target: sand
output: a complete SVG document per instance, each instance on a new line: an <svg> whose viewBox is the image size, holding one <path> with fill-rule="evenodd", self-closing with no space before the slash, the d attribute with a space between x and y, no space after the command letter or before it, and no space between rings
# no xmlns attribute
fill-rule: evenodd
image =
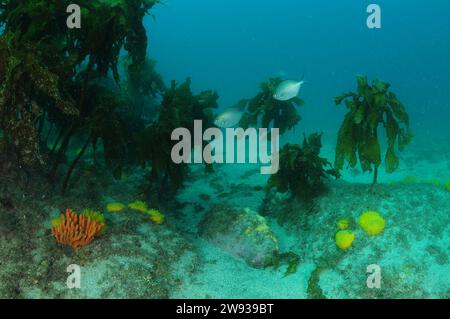
<svg viewBox="0 0 450 319"><path fill-rule="evenodd" d="M139 196L145 170L130 171L121 182L110 178L94 179L79 174L75 181L80 184L64 196L53 194L52 190L9 188L2 193L3 198L7 193L12 199L12 207L1 206L2 246L0 250L0 298L24 298L197 298L450 298L450 267L449 260L450 230L450 193L444 189L443 182L450 179L450 147L447 142L423 143L418 142L401 155L401 165L396 173L388 175L381 170L378 184L373 193L369 192L371 176L355 170L344 171L342 180L328 182L329 191L317 200L313 207L301 204L288 204L286 196L276 193L267 194L263 189L268 177L260 174L258 165L217 165L213 174L206 174L202 165L193 165L190 178L173 203L165 210L166 222L162 225L155 225L141 215L128 212L107 214L108 233L88 246L75 253L57 245L50 235L49 227L50 219L68 206L78 210L85 206L104 210L106 203L113 201L130 202ZM296 273L285 277L286 265L279 268L255 269L211 244L197 234L199 221L210 206L224 202L254 210L264 215L278 240L282 252L293 252L301 258ZM365 210L376 210L386 219L386 228L380 236L369 237L357 224L358 216ZM344 216L350 220L350 229L355 232L355 240L349 250L343 251L335 245L336 221ZM64 284L68 274L64 271L69 263L79 263L82 267L84 281L82 289L69 290ZM373 264L381 266L381 289L368 289L367 284L367 266ZM333 160L333 143L324 143L323 155Z"/></svg>

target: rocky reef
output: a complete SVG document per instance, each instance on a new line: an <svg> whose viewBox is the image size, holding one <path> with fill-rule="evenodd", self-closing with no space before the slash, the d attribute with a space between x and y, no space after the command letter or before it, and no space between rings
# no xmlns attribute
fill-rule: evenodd
<svg viewBox="0 0 450 319"><path fill-rule="evenodd" d="M253 211L247 208L237 208L223 204L211 207L200 224L199 229L199 234L213 244L223 249L235 257L241 258L249 265L256 268L264 268L269 266L273 266L279 254L279 249L277 239L268 225L264 217Z"/></svg>

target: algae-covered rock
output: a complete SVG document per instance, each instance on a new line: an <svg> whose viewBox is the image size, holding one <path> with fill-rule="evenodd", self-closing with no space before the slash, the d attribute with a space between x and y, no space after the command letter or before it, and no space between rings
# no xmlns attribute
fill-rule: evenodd
<svg viewBox="0 0 450 319"><path fill-rule="evenodd" d="M278 243L271 229L268 225L265 218L259 215L258 213L247 208L237 208L227 205L218 205L212 207L206 214L200 225L200 235L213 244L223 249L235 257L241 258L249 265L256 268L262 268L274 265L279 255L279 250Z"/></svg>

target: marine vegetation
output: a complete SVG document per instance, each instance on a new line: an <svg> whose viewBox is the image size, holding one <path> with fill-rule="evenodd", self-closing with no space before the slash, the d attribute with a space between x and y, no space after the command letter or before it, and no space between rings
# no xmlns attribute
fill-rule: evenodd
<svg viewBox="0 0 450 319"><path fill-rule="evenodd" d="M274 77L265 82L260 85L261 90L256 96L249 100L243 100L238 104L245 105L246 103L246 108L240 122L240 127L245 129L252 126L255 127L259 126L266 128L279 128L280 134L284 134L288 130L292 129L300 122L301 118L296 107L304 105L304 101L297 97L291 99L287 101L280 101L275 99L274 96L275 91L279 84L283 82L282 78Z"/></svg>
<svg viewBox="0 0 450 319"><path fill-rule="evenodd" d="M327 268L323 267L317 267L311 274L311 275L308 281L307 289L307 293L309 297L309 298L314 299L327 299L323 290L320 286L320 276L323 272L327 270Z"/></svg>
<svg viewBox="0 0 450 319"><path fill-rule="evenodd" d="M409 117L403 105L394 93L390 91L390 84L375 79L370 86L366 76L357 76L357 92L349 92L335 98L336 105L340 105L344 100L348 110L338 134L335 162L335 167L341 171L346 161L353 169L359 161L363 172L374 172L372 188L377 183L378 169L382 162L381 148L378 136L378 128L381 123L386 130L387 142L387 150L384 158L387 172L392 173L399 167L399 159L396 153L396 149L402 151L411 141L413 136L410 129Z"/></svg>
<svg viewBox="0 0 450 319"><path fill-rule="evenodd" d="M139 130L145 127L143 120L142 99L130 98L130 94L138 92L143 96L156 94L164 89L161 79L156 72L149 72L155 65L146 57L147 47L147 37L143 22L144 15L159 1L155 0L119 0L115 1L93 0L81 0L76 3L83 8L83 29L66 30L66 8L71 1L50 2L45 0L27 1L6 0L1 2L0 25L4 30L0 38L0 129L3 133L8 153L14 154L20 165L46 165L50 182L59 180L58 170L62 163L67 163L68 167L62 182L62 189L66 191L72 173L90 145L95 150L101 144L106 165L110 168L115 177L119 178L126 159L134 160L135 145L133 138ZM68 149L75 143L81 146L79 152L68 163ZM120 84L120 66L127 76L125 86ZM55 135L51 150L47 148L48 139ZM119 64L119 56L126 54L126 63ZM110 75L115 83L115 87L108 82Z"/></svg>
<svg viewBox="0 0 450 319"><path fill-rule="evenodd" d="M273 266L274 269L278 269L283 265L287 265L286 270L283 277L286 277L293 274L297 272L298 266L300 262L300 256L295 253L291 251L283 253L279 253L274 257Z"/></svg>
<svg viewBox="0 0 450 319"><path fill-rule="evenodd" d="M385 227L385 221L383 217L377 212L373 211L367 211L363 213L362 213L359 219L359 224L366 233L370 236L374 236L378 235L382 233Z"/></svg>
<svg viewBox="0 0 450 319"><path fill-rule="evenodd" d="M325 179L329 177L339 178L339 174L325 158L320 157L320 151L322 146L321 139L321 134L315 133L304 137L303 145L293 144L288 144L283 147L280 152L280 167L278 172L270 177L268 184L269 188L274 187L281 192L285 192L290 191L293 196L303 201L310 201L322 193L326 190Z"/></svg>
<svg viewBox="0 0 450 319"><path fill-rule="evenodd" d="M151 199L152 202L156 202L164 197L168 198L182 186L188 173L188 168L186 163L176 164L171 160L171 151L176 142L171 139L172 131L179 127L187 128L190 132L194 131L194 120L202 120L203 126L208 127L213 127L214 117L213 109L218 107L217 101L219 97L217 93L212 91L204 91L194 95L191 90L191 79L188 78L184 83L178 84L174 81L172 81L170 88L164 92L158 119L146 127L144 131L139 135L139 156L140 160L143 165L147 164L151 165L149 176L149 188L156 191L151 192L157 197Z"/></svg>
<svg viewBox="0 0 450 319"><path fill-rule="evenodd" d="M65 215L61 215L59 222L52 222L52 234L58 243L70 246L73 250L88 245L95 237L101 233L105 225L81 214L79 215L67 208Z"/></svg>
<svg viewBox="0 0 450 319"><path fill-rule="evenodd" d="M67 116L76 116L79 112L73 100L66 94L59 90L59 77L54 71L42 66L40 52L34 43L19 44L15 39L15 35L7 31L0 39L0 129L4 135L6 153L15 153L20 161L26 165L30 165L43 162L40 151L40 141L38 127L34 124L43 114L45 109L51 109Z"/></svg>

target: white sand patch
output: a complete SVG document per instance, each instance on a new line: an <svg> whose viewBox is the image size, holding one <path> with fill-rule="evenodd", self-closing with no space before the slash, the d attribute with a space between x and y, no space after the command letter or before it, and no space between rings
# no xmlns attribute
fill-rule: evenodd
<svg viewBox="0 0 450 319"><path fill-rule="evenodd" d="M171 297L182 298L308 298L308 282L313 271L318 267L325 268L320 273L318 287L327 298L415 297L440 298L450 297L449 265L448 256L450 241L449 215L450 195L441 184L450 177L449 147L417 143L401 154L401 167L393 174L386 174L382 168L375 194L369 194L368 188L373 176L344 169L342 181L331 183L330 192L318 200L318 211L308 218L308 229L294 231L278 224L275 218L269 216L268 221L279 241L281 251L293 251L301 256L300 264L296 273L284 278L285 268L256 270L196 236L192 243L197 247L201 262L200 271L193 277L185 277L181 290L173 293ZM193 203L187 205L179 222L181 229L186 228L191 234L195 234L197 222L212 204L225 202L259 211L265 194L259 187L265 185L268 177L259 174L258 165L217 165L213 174L203 174L203 167L194 167L195 177L178 196L179 201ZM377 210L385 217L387 227L381 236L368 237L357 225L358 216L365 210ZM352 248L344 253L335 246L336 221L343 216L352 219L356 238ZM372 290L366 287L366 269L368 264L379 264L382 270L383 280L382 290ZM324 144L323 153L332 163L334 157L334 144ZM194 205L200 205L204 210L198 211ZM200 194L206 194L208 199L201 199ZM434 152L447 147L446 151Z"/></svg>

